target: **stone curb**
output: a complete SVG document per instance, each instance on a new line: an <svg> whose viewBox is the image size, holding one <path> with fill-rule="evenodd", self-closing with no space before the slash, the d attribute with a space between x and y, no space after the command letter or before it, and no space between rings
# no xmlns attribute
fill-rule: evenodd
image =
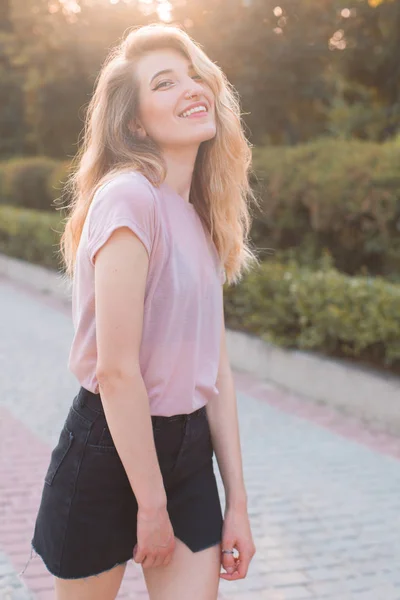
<svg viewBox="0 0 400 600"><path fill-rule="evenodd" d="M378 372L349 364L344 361L327 358L307 352L286 350L269 344L255 336L227 329L227 342L230 361L233 368L253 375L262 380L267 380L300 394L313 401L326 404L358 417L385 431L400 435L400 379L390 374L384 375ZM64 302L71 302L71 285L59 272L0 254L0 274L9 278L16 282L30 285L38 291L55 297Z"/></svg>

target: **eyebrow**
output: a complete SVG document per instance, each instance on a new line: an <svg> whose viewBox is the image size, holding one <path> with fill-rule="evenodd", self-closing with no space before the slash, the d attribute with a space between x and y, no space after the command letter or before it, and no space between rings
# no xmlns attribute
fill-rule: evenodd
<svg viewBox="0 0 400 600"><path fill-rule="evenodd" d="M174 72L174 69L164 69L154 74L149 83L151 84L155 78L159 76L160 75ZM189 64L188 67L188 71L193 70L194 70L194 68L192 64Z"/></svg>

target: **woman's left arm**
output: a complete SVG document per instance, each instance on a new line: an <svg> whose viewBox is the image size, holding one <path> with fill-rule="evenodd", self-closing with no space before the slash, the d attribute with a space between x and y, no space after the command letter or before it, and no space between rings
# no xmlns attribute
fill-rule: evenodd
<svg viewBox="0 0 400 600"><path fill-rule="evenodd" d="M222 542L222 549L236 548L240 554L237 560L231 554L222 554L221 563L227 573L220 573L221 577L228 580L236 580L246 577L249 564L255 553L255 548L252 536L247 509L247 497L244 481L240 439L236 395L232 371L230 365L227 349L224 316L222 322L220 358L216 385L220 394L206 406L213 445L225 492L226 503Z"/></svg>

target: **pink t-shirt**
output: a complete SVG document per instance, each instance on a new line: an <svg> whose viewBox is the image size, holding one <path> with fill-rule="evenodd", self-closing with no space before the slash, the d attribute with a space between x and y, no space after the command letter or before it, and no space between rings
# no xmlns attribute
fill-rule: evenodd
<svg viewBox="0 0 400 600"><path fill-rule="evenodd" d="M159 188L152 185L145 176L135 171L116 175L96 192L87 215L77 253L72 293L72 313L75 332L70 352L68 367L83 387L95 393L99 392L96 370L97 355L94 286L94 256L116 228L128 226L141 240L149 255L149 268L145 291L143 329L140 350L140 368L149 398L151 414L165 416L194 412L218 394L216 380L219 360L223 307L223 285L226 277L214 243L202 223L195 208L164 182Z"/></svg>

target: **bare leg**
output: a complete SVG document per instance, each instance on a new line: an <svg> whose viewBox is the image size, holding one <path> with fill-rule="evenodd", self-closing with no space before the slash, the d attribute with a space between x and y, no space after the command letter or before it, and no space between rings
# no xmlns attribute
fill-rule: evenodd
<svg viewBox="0 0 400 600"><path fill-rule="evenodd" d="M55 600L114 600L117 596L126 568L126 563L114 567L108 571L90 577L78 579L63 579L55 577Z"/></svg>
<svg viewBox="0 0 400 600"><path fill-rule="evenodd" d="M165 567L159 567L142 569L149 594L151 600L174 600L181 599L200 600L217 600L219 583L219 576L221 565L221 548L219 544L199 552L194 553L182 542L176 538L176 544L171 562Z"/></svg>

